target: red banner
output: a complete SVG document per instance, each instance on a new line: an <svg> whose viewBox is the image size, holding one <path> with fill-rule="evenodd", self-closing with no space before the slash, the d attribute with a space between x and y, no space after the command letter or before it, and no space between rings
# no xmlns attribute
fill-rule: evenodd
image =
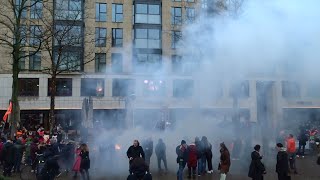
<svg viewBox="0 0 320 180"><path fill-rule="evenodd" d="M3 117L3 121L5 121L6 122L8 118L9 114L11 114L12 110L12 102L10 102L9 106L4 116Z"/></svg>

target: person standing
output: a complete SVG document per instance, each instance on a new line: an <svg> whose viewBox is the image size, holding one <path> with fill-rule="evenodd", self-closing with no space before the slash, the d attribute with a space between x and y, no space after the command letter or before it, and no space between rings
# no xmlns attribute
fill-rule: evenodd
<svg viewBox="0 0 320 180"><path fill-rule="evenodd" d="M149 138L144 142L142 147L144 148L145 157L145 161L149 167L150 165L150 160L153 153L153 143L152 138Z"/></svg>
<svg viewBox="0 0 320 180"><path fill-rule="evenodd" d="M295 159L296 161L296 141L293 135L291 134L290 134L287 140L287 150L289 158L290 169L294 171L294 174L298 174L297 171L296 164Z"/></svg>
<svg viewBox="0 0 320 180"><path fill-rule="evenodd" d="M177 158L177 162L179 166L177 173L177 180L183 180L183 172L185 167L188 160L188 154L187 149L188 147L185 140L182 140L181 143L181 145L177 146L176 149Z"/></svg>
<svg viewBox="0 0 320 180"><path fill-rule="evenodd" d="M297 157L301 156L303 159L305 154L305 149L306 143L308 140L308 138L305 131L302 130L300 133L298 140L299 140L299 145L298 150ZM301 150L302 148L302 152Z"/></svg>
<svg viewBox="0 0 320 180"><path fill-rule="evenodd" d="M191 176L194 178L196 177L197 159L197 152L196 145L193 143L188 146L188 160L187 164L188 168L188 177L190 180Z"/></svg>
<svg viewBox="0 0 320 180"><path fill-rule="evenodd" d="M10 178L11 174L11 171L14 165L16 152L16 148L14 146L12 141L10 140L8 140L4 146L4 147L2 151L2 155L4 159L4 169L3 174L5 177L9 176Z"/></svg>
<svg viewBox="0 0 320 180"><path fill-rule="evenodd" d="M257 145L254 147L254 151L251 154L251 163L249 169L248 177L252 178L252 180L263 180L263 176L266 172L265 166L264 165L261 161L262 157L260 154L261 145Z"/></svg>
<svg viewBox="0 0 320 180"><path fill-rule="evenodd" d="M207 137L205 136L203 136L201 141L202 141L204 149L204 156L205 156L208 167L208 172L209 174L213 173L212 160L213 155L212 152L212 146L208 141ZM205 165L204 166L205 168Z"/></svg>
<svg viewBox="0 0 320 180"><path fill-rule="evenodd" d="M81 158L80 171L81 175L84 180L87 179L87 180L91 179L89 177L89 172L88 170L90 169L90 165L89 150L87 145L86 144L82 144L80 147L81 151L80 154Z"/></svg>
<svg viewBox="0 0 320 180"><path fill-rule="evenodd" d="M22 161L23 155L24 149L25 151L25 147L22 143L20 139L18 139L14 145L16 152L15 157L14 168L14 172L18 172L19 174L20 170L20 166Z"/></svg>
<svg viewBox="0 0 320 180"><path fill-rule="evenodd" d="M219 165L218 170L220 170L220 180L225 180L226 178L226 176L229 171L231 165L230 156L229 150L227 148L224 143L221 143L220 146L220 161Z"/></svg>
<svg viewBox="0 0 320 180"><path fill-rule="evenodd" d="M277 143L277 149L278 151L277 156L276 171L278 175L278 180L287 180L288 178L289 169L288 162L288 155L285 148L284 149L283 144L279 143Z"/></svg>
<svg viewBox="0 0 320 180"><path fill-rule="evenodd" d="M131 164L135 158L142 157L145 161L145 154L142 147L141 147L139 142L138 140L134 140L133 145L128 148L127 152L127 156L129 160L129 170Z"/></svg>
<svg viewBox="0 0 320 180"><path fill-rule="evenodd" d="M76 158L73 166L72 171L74 171L75 174L74 174L73 178L75 179L77 178L77 174L80 172L81 158L80 154L81 150L80 147L77 147L75 150Z"/></svg>
<svg viewBox="0 0 320 180"><path fill-rule="evenodd" d="M205 170L205 165L206 165L205 163L206 159L205 157L203 144L197 136L195 139L195 143L197 150L198 167L198 176L200 176L204 174Z"/></svg>
<svg viewBox="0 0 320 180"><path fill-rule="evenodd" d="M155 152L157 157L158 167L159 172L161 172L162 171L161 166L161 160L163 161L166 173L168 170L167 166L166 153L166 146L162 139L159 139L158 143L155 148Z"/></svg>

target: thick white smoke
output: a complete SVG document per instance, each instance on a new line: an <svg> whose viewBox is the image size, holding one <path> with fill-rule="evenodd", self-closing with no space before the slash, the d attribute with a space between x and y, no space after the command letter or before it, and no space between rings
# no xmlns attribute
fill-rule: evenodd
<svg viewBox="0 0 320 180"><path fill-rule="evenodd" d="M295 80L301 78L312 81L319 77L318 65L320 64L320 10L320 0L248 0L243 4L241 13L236 16L230 16L226 13L212 16L202 16L193 24L184 26L180 53L185 54L193 53L193 60L200 62L200 67L193 76L196 82L201 85L201 91L196 93L194 99L206 99L202 91L210 89L212 93L219 88L217 84L213 84L211 80L225 81L264 77L276 77ZM218 157L218 147L216 142L227 141L234 138L233 129L219 126L218 122L225 120L219 117L206 117L196 111L193 116L185 119L178 119L174 130L159 133L140 127L124 131L120 133L107 132L95 137L97 144L113 142L120 144L122 149L117 156L118 160L117 164L111 167L113 174L128 174L128 162L125 152L134 139L142 140L152 136L155 147L159 137L163 139L167 146L167 160L171 170L176 170L175 156L175 148L183 138L190 143L197 136L206 136L213 145L214 158ZM151 169L157 169L155 154L153 154L151 161ZM157 73L153 77L167 78L167 74ZM99 155L98 161L103 161L103 155ZM103 172L106 167L100 166ZM147 122L149 117L145 117Z"/></svg>

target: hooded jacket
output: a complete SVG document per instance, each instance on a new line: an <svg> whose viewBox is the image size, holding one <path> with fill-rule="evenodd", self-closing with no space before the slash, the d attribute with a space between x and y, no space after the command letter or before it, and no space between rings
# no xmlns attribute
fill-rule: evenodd
<svg viewBox="0 0 320 180"><path fill-rule="evenodd" d="M278 151L277 155L276 172L279 174L288 174L289 170L288 161L288 155L285 148L281 148L279 152Z"/></svg>

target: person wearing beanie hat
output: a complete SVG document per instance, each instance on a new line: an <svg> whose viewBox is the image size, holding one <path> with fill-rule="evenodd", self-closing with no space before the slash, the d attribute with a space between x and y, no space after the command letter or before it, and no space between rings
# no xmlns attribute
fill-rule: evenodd
<svg viewBox="0 0 320 180"><path fill-rule="evenodd" d="M177 146L176 149L177 158L177 162L179 166L177 173L177 180L183 180L183 172L185 167L188 160L188 152L187 147L188 147L185 140L182 140L181 143L181 145Z"/></svg>
<svg viewBox="0 0 320 180"><path fill-rule="evenodd" d="M277 146L276 144L278 151L277 156L276 171L278 175L278 180L287 180L288 178L289 168L288 161L288 155L285 148L284 147L282 143L277 143Z"/></svg>
<svg viewBox="0 0 320 180"><path fill-rule="evenodd" d="M266 172L265 166L264 165L261 161L262 157L260 154L261 145L256 145L254 146L254 150L251 154L251 163L249 169L248 177L252 178L254 180L263 180L263 176Z"/></svg>

